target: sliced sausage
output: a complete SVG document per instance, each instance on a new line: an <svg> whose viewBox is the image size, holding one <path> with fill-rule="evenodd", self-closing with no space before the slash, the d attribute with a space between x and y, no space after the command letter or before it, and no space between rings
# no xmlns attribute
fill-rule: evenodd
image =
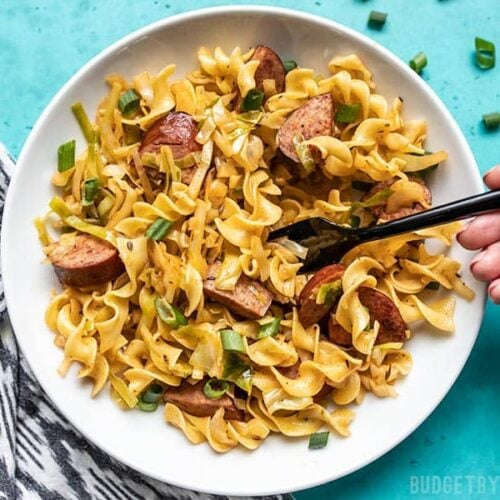
<svg viewBox="0 0 500 500"><path fill-rule="evenodd" d="M181 112L171 112L166 115L156 120L146 132L140 146L139 153L155 153L159 152L162 145L167 145L171 148L174 159L179 159L193 152L201 151L202 147L195 139L198 132L196 121L189 114Z"/></svg>
<svg viewBox="0 0 500 500"><path fill-rule="evenodd" d="M203 392L204 380L194 385L185 382L178 387L169 388L164 395L164 402L173 404L183 411L197 417L202 417L213 416L219 408L223 408L225 418L229 420L245 421L245 414L244 410L238 409L233 400L227 394L217 399L208 399Z"/></svg>
<svg viewBox="0 0 500 500"><path fill-rule="evenodd" d="M383 202L375 206L368 208L376 218L384 221L388 221L397 219L423 211L426 208L420 203L414 203L412 207L405 207L392 213L388 213L386 209L387 203ZM388 180L376 183L363 197L361 201L365 201L377 194L379 192L392 186L400 178L394 177ZM423 187L424 200L428 206L432 204L432 193L423 180L413 176L408 178L411 182L415 182L419 184Z"/></svg>
<svg viewBox="0 0 500 500"><path fill-rule="evenodd" d="M345 268L342 264L334 264L325 267L318 271L306 284L302 290L298 298L298 313L299 319L302 325L307 328L320 321L330 310L334 304L317 304L316 299L319 289L322 285L340 280L344 272Z"/></svg>
<svg viewBox="0 0 500 500"><path fill-rule="evenodd" d="M286 367L279 367L277 368L283 376L292 379L297 379L299 376L299 369L301 362L298 360L296 364ZM314 394L313 399L314 403L318 403L322 401L332 392L333 388L325 383L320 391L315 395Z"/></svg>
<svg viewBox="0 0 500 500"><path fill-rule="evenodd" d="M52 264L59 280L62 284L75 287L83 287L101 284L115 279L124 272L124 266L119 256L117 249L107 242L89 235L80 234L69 244L58 242L49 250L48 257Z"/></svg>
<svg viewBox="0 0 500 500"><path fill-rule="evenodd" d="M225 306L233 312L246 318L253 319L262 318L266 313L272 302L274 295L256 280L251 280L246 275L241 275L232 291L220 290L215 287L215 280L221 263L217 261L209 266L208 271L203 283L204 294L208 298Z"/></svg>
<svg viewBox="0 0 500 500"><path fill-rule="evenodd" d="M375 289L361 286L357 291L361 304L368 309L370 316L370 325L373 325L374 321L378 321L380 325L379 333L376 340L376 344L382 344L390 342L403 342L407 340L407 326L401 315L400 311L391 299L381 292ZM334 343L342 346L349 347L352 345L352 335L336 322L335 313L331 313L328 329L329 339Z"/></svg>
<svg viewBox="0 0 500 500"><path fill-rule="evenodd" d="M296 162L299 162L293 141L296 136L300 135L306 140L319 136L332 136L334 124L333 118L334 114L334 104L332 96L328 93L319 95L312 98L307 101L291 114L280 128L278 132L278 144L282 152L289 158Z"/></svg>
<svg viewBox="0 0 500 500"><path fill-rule="evenodd" d="M275 86L277 93L282 93L285 89L285 69L279 56L270 48L266 46L259 45L255 49L252 59L260 61L254 76L256 87L256 89L263 91L263 82L267 79L275 81Z"/></svg>

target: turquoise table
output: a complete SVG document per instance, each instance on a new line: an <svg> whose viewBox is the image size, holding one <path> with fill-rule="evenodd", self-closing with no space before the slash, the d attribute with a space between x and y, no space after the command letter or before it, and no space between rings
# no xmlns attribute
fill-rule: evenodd
<svg viewBox="0 0 500 500"><path fill-rule="evenodd" d="M295 493L299 500L339 498L434 498L461 497L500 498L500 309L489 302L478 342L459 380L441 405L417 431L395 449L368 467L341 480L311 490ZM369 35L406 61L422 49L428 56L429 64L423 76L440 96L455 117L472 147L482 173L496 162L500 164L500 131L486 132L480 122L483 113L500 110L500 59L496 70L480 71L473 63L474 36L478 35L495 42L500 53L500 0L276 0L272 2L253 2L305 10L337 21ZM124 35L153 21L187 10L215 5L249 3L236 0L227 1L195 0L180 2L173 0L0 0L0 138L14 155L18 154L34 122L55 93L78 68L101 50ZM366 28L367 16L372 9L388 12L388 21L381 32Z"/></svg>

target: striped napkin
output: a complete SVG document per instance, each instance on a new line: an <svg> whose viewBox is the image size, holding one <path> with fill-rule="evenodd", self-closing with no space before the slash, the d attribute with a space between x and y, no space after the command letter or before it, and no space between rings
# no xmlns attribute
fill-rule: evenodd
<svg viewBox="0 0 500 500"><path fill-rule="evenodd" d="M198 493L166 484L143 475L113 459L85 439L57 410L38 384L18 348L7 318L3 287L0 274L0 499L47 500L149 500L164 499L183 500L224 499L231 498ZM0 224L8 184L15 162L0 143ZM261 497L270 500L292 500L292 495L279 495L271 497Z"/></svg>

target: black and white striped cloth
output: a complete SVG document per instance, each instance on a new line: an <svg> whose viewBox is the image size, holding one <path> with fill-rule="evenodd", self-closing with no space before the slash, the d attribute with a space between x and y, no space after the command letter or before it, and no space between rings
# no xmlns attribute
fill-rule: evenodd
<svg viewBox="0 0 500 500"><path fill-rule="evenodd" d="M192 500L226 498L213 495L201 494L172 486L142 475L111 458L88 441L66 421L41 389L19 351L6 315L3 288L0 274L0 499L45 500L114 500L167 499ZM0 143L0 224L8 183L15 163ZM270 500L287 500L293 498L290 494L266 498Z"/></svg>

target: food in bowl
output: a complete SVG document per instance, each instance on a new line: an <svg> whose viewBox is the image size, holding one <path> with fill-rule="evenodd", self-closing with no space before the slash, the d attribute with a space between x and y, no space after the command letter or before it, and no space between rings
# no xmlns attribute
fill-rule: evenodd
<svg viewBox="0 0 500 500"><path fill-rule="evenodd" d="M328 77L288 60L285 64L271 48L259 45L245 53L237 46L230 54L202 47L198 53L199 67L180 80L171 81L176 67L171 63L153 77L145 71L128 82L120 74L108 77L110 90L99 105L93 124L79 102L72 107L88 142L84 152L75 160L75 141L66 142L58 150L58 170L52 182L61 192L50 203L51 212L36 222L44 250L63 288L54 293L45 318L65 356L59 370L63 376L74 361L82 365L79 375L93 379L93 397L109 383L111 395L120 407L153 412L162 403L166 421L180 428L192 443L208 442L215 451L225 452L239 445L255 450L271 432L292 436L310 436L311 448L325 446L327 434L317 432L324 428L346 437L353 417L352 404L360 404L368 391L380 397L395 396L394 383L411 371L412 358L406 347L412 322L425 321L442 332L453 332L454 298L435 289L451 290L470 300L474 294L459 278L460 263L442 254L431 254L424 241L433 238L450 245L458 223L359 245L336 262L310 275L299 274L305 249L289 242L267 242L268 231L313 215L351 226L367 226L430 208L432 199L425 176L447 157L445 151L425 152L426 123L422 120L402 121L402 98L390 103L376 92L371 73L356 55L334 57L328 65Z"/></svg>

